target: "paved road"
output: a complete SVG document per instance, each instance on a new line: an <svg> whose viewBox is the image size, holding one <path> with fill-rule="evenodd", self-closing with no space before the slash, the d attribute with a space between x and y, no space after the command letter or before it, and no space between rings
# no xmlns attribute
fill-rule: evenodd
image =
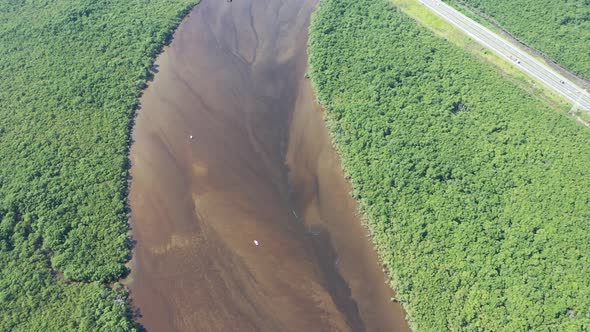
<svg viewBox="0 0 590 332"><path fill-rule="evenodd" d="M420 0L424 5L449 22L456 26L477 41L508 60L513 62L521 69L542 82L546 85L560 94L577 106L579 110L585 110L590 112L590 95L580 87L565 78L546 65L537 60L530 55L486 28L472 20L440 0Z"/></svg>

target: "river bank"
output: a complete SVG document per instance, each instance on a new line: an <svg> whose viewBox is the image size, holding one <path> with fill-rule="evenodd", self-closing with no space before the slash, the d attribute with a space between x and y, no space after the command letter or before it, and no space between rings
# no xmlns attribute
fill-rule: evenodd
<svg viewBox="0 0 590 332"><path fill-rule="evenodd" d="M391 302L392 294L365 231L356 215L357 207L349 194L350 189L343 176L309 83L303 78L307 67L306 43L309 18L316 5L316 0L250 1L228 2L203 0L179 27L171 44L156 62L157 74L141 99L141 107L133 134L130 202L132 210L133 237L136 242L128 285L133 303L140 313L139 322L149 331L222 330L226 331L375 330L406 330L404 315L398 304Z"/></svg>

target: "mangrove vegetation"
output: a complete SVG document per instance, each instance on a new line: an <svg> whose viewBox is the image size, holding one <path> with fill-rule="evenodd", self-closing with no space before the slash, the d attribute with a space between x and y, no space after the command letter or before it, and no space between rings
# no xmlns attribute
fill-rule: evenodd
<svg viewBox="0 0 590 332"><path fill-rule="evenodd" d="M124 264L130 257L126 201L130 128L140 92L149 76L153 61L158 51L196 0L13 0L0 2L0 159L0 331L125 331L134 329L125 290L114 283L128 271Z"/></svg>
<svg viewBox="0 0 590 332"><path fill-rule="evenodd" d="M402 13L386 0L323 0L312 21L309 46L310 74L320 102L327 108L326 117L336 146L366 218L376 246L388 270L399 301L403 302L414 329L421 331L581 331L590 329L590 148L590 131L567 116L556 111L503 77L497 69L433 34ZM546 38L557 44L559 38Z"/></svg>

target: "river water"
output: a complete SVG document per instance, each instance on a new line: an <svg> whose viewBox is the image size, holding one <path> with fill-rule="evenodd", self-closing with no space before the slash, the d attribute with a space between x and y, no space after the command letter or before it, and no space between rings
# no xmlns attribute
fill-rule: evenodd
<svg viewBox="0 0 590 332"><path fill-rule="evenodd" d="M307 66L306 43L309 20L318 0L203 0L180 25L171 44L157 60L155 79L144 92L133 133L130 203L132 210L131 220L135 245L128 284L133 302L139 313L138 321L149 331L408 331L401 305L391 301L393 296L367 234L358 217L356 203L350 196L350 187L343 175L309 82L304 77Z"/></svg>

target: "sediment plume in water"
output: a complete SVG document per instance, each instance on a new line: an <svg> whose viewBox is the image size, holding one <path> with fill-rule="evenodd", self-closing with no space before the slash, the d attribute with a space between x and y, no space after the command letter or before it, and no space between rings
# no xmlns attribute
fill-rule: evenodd
<svg viewBox="0 0 590 332"><path fill-rule="evenodd" d="M237 1L203 0L181 24L171 44L157 60L155 78L144 93L133 134L130 202L132 210L133 237L136 242L128 283L133 303L139 312L138 321L149 331L389 331L407 330L401 308L389 300L392 296L366 234L356 215L356 206L329 142L318 105L314 103L311 88L305 79L307 27L317 0L245 0Z"/></svg>

